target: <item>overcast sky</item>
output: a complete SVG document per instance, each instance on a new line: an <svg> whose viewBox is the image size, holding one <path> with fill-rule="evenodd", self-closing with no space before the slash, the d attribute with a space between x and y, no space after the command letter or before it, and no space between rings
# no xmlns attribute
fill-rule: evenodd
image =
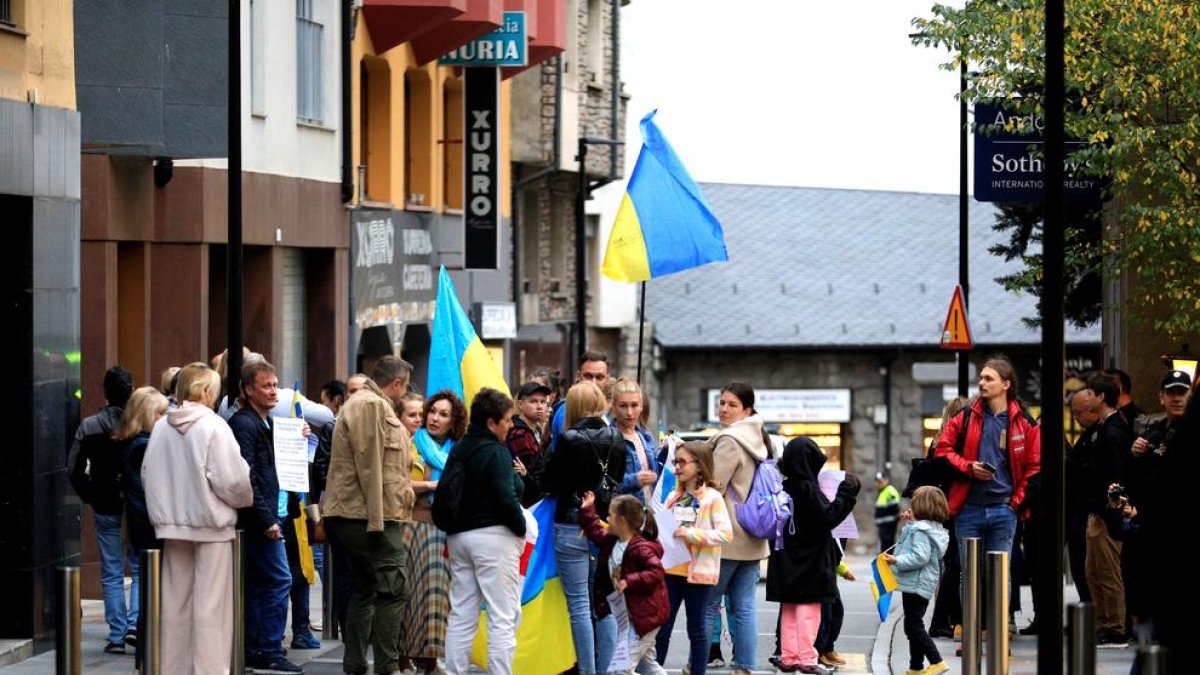
<svg viewBox="0 0 1200 675"><path fill-rule="evenodd" d="M627 133L630 171L641 143L636 124L648 110L659 108L657 121L697 181L954 193L958 191L957 75L936 68L947 53L910 45L911 18L928 15L933 0L745 0L735 3L712 0L636 0L622 9L622 78L631 97Z"/></svg>

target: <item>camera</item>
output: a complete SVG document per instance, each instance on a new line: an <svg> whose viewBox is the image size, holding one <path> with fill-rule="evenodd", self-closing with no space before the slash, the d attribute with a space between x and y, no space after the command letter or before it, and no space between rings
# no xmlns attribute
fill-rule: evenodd
<svg viewBox="0 0 1200 675"><path fill-rule="evenodd" d="M1127 497L1125 489L1121 486L1117 485L1109 488L1107 494L1109 500L1114 502Z"/></svg>

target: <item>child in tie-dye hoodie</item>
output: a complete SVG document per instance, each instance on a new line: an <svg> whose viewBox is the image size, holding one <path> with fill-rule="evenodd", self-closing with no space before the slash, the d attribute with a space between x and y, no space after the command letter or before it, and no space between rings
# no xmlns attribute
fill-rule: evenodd
<svg viewBox="0 0 1200 675"><path fill-rule="evenodd" d="M679 525L673 533L660 533L663 537L672 536L685 542L691 556L691 561L666 571L666 581L671 610L667 623L658 633L657 654L660 664L664 661L669 645L669 638L680 604L686 602L687 628L690 643L689 662L691 675L705 675L709 649L709 628L706 620L709 592L719 579L722 545L732 542L733 532L729 513L713 479L714 467L712 448L705 442L689 441L675 450L676 490L667 498L666 507L672 511Z"/></svg>

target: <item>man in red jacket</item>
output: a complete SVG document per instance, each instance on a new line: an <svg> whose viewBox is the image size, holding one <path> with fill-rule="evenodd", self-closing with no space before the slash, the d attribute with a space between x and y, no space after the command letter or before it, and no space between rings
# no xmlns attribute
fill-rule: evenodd
<svg viewBox="0 0 1200 675"><path fill-rule="evenodd" d="M1015 370L1008 357L996 356L986 360L980 372L979 395L968 408L948 421L937 442L936 456L945 457L963 476L951 484L948 500L960 547L960 560L964 555L966 538L980 538L984 552L1011 552L1018 510L1023 502L1028 479L1040 470L1040 428L1027 417L1016 396L1017 384ZM965 422L966 430L961 447L957 447L961 429Z"/></svg>

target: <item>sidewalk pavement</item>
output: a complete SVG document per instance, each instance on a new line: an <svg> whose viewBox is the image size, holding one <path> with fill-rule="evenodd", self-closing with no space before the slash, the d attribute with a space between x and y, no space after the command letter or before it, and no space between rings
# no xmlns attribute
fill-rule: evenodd
<svg viewBox="0 0 1200 675"><path fill-rule="evenodd" d="M897 591L886 621L880 625L872 658L872 671L878 675L901 675L909 668L909 650L903 627L903 616ZM1010 673L1014 675L1037 674L1037 638L1032 636L1016 636L1010 640ZM1136 648L1130 647L1119 649L1097 649L1096 668L1097 675L1124 675L1129 674L1136 654ZM958 673L962 671L962 658L954 656L958 643L950 639L934 639L939 651L950 668L949 673ZM1030 587L1022 587L1022 607L1029 608L1033 607ZM1031 612L1018 612L1016 623L1021 628L1026 626L1032 616ZM1073 586L1066 586L1065 592L1068 605L1078 600ZM928 627L932 611L932 602L925 621ZM984 670L986 670L986 643L983 654Z"/></svg>

